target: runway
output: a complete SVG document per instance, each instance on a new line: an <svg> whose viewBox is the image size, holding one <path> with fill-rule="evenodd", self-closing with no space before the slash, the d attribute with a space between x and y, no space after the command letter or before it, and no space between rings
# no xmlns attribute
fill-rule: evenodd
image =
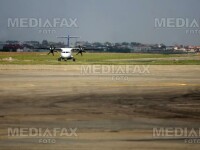
<svg viewBox="0 0 200 150"><path fill-rule="evenodd" d="M1 149L12 150L10 149L31 150L42 150L46 149L51 150L58 149L63 150L80 149L101 150L99 149L109 150L113 149L118 150L122 149L127 150L137 149L146 150L164 149L168 150L191 149L196 150L200 148L200 143L192 143L188 144L185 137L180 136L166 137L153 137L153 128L200 128L200 67L187 65L177 66L168 65L148 66L148 71L127 73L119 69L128 66L118 66L118 72L103 71L101 66L96 66L98 69L91 72L82 72L83 67L88 66L74 65L66 65L61 66L53 65L0 65L0 143ZM8 136L8 128L40 128L44 129L65 128L77 128L76 136L69 137L57 136L54 137ZM51 139L49 143L42 143L40 139ZM130 66L141 69L146 66Z"/></svg>

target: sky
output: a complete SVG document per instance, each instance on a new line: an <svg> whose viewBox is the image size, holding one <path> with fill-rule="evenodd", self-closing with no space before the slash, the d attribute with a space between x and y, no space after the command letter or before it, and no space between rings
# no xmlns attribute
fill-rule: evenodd
<svg viewBox="0 0 200 150"><path fill-rule="evenodd" d="M173 18L173 21L179 18L189 20L189 25L194 18L200 26L200 0L1 0L0 5L0 41L12 40L25 41L36 40L41 41L44 39L51 41L64 41L64 39L58 39L57 36L62 36L73 35L82 37L78 40L93 42L137 42L149 44L163 43L167 45L181 44L186 45L200 45L200 28L196 24L192 26L174 27L165 26L157 27L155 24L155 19L162 19ZM46 26L42 28L39 25L35 27L26 27L22 26L18 27L14 23L14 19L18 19L19 23L21 18L25 18L26 21L32 19L40 20L44 24L46 20L50 20L50 23L53 24L55 18L60 18L60 21L55 28L50 28ZM67 20L68 25L67 27L59 24L63 19ZM29 25L27 21L25 25ZM8 22L10 18L11 22ZM196 33L198 29L199 33Z"/></svg>

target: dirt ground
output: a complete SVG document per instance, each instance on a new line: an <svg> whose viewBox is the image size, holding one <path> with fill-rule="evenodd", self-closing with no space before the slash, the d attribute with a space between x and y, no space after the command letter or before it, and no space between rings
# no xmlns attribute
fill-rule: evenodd
<svg viewBox="0 0 200 150"><path fill-rule="evenodd" d="M200 148L200 143L187 143L186 138L180 137L157 137L153 136L153 128L200 128L200 66L148 66L148 72L127 74L116 74L112 75L112 71L108 74L98 73L83 74L81 70L83 66L50 66L46 65L42 66L16 65L0 65L0 149L5 150L68 150L76 149L93 150L145 150L149 149L176 150L191 149L196 150ZM66 137L60 136L50 137L8 136L8 128L40 128L44 129L65 128L77 128L76 132L77 136ZM50 139L50 143L40 142L44 140ZM144 66L139 66L139 68L144 68Z"/></svg>

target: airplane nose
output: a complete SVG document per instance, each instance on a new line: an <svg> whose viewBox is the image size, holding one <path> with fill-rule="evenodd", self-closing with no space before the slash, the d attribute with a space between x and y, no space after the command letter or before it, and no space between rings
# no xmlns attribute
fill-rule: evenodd
<svg viewBox="0 0 200 150"><path fill-rule="evenodd" d="M61 53L61 57L67 58L71 56L70 55L69 53Z"/></svg>

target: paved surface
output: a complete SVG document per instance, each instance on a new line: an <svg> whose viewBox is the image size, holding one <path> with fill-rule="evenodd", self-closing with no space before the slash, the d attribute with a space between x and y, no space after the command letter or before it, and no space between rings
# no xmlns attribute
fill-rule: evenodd
<svg viewBox="0 0 200 150"><path fill-rule="evenodd" d="M167 150L200 149L200 144L188 144L184 136L153 136L153 128L196 128L200 128L200 66L129 66L128 69L135 69L134 72L124 72L123 68L128 66L115 66L115 71L108 67L106 72L105 70L106 66L92 66L90 72L87 72L85 66L36 66L0 65L0 149L17 150L37 150L55 150L87 149L94 150L120 150L139 149L146 150L165 149ZM76 132L77 136L65 136L58 134L55 136L8 136L8 128L14 129L17 128L24 128L28 129L32 128L46 130L48 127L51 131L55 128L64 129L77 128Z"/></svg>

